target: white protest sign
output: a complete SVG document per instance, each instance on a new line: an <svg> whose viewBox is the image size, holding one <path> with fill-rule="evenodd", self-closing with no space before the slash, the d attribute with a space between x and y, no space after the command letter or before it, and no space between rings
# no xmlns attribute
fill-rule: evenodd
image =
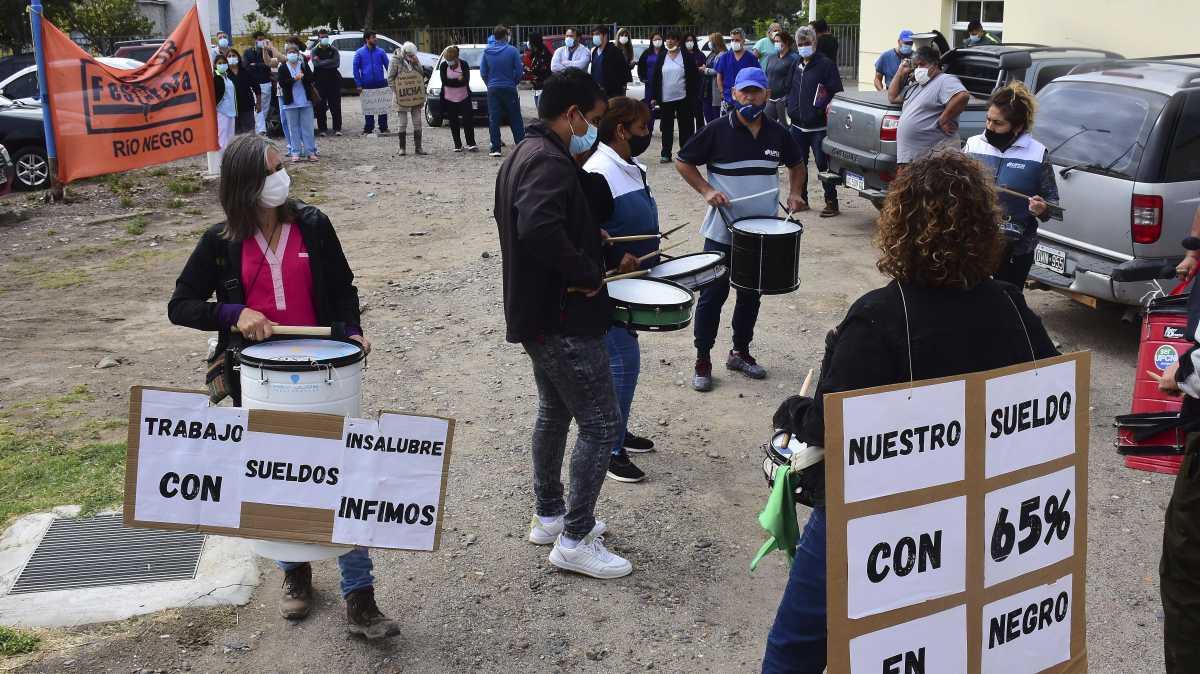
<svg viewBox="0 0 1200 674"><path fill-rule="evenodd" d="M849 503L962 480L964 472L964 449L967 441L963 435L966 402L964 382L958 381L849 398L845 400L843 410L845 447L844 451L845 501Z"/></svg>
<svg viewBox="0 0 1200 674"><path fill-rule="evenodd" d="M328 509L336 508L340 497L343 481L341 462L341 442L336 440L262 432L248 431L243 442L241 459L245 487L256 501L273 504Z"/></svg>
<svg viewBox="0 0 1200 674"><path fill-rule="evenodd" d="M439 504L445 454L450 432L450 422L446 419L386 413L377 421L348 419L343 440L344 454L342 460L344 475L333 531L333 542L373 546L425 550L433 550L437 523L440 519Z"/></svg>
<svg viewBox="0 0 1200 674"><path fill-rule="evenodd" d="M1075 494L1077 490L1075 467L1070 467L1063 470L988 493L985 498L984 523L988 549L985 555L985 586L990 586L1071 557L1074 551Z"/></svg>
<svg viewBox="0 0 1200 674"><path fill-rule="evenodd" d="M982 624L983 634L982 674L1011 674L1015 672L1038 672L1069 659L1071 654L1073 584L1071 575L1067 575L1052 584L1036 587L991 603L984 606Z"/></svg>
<svg viewBox="0 0 1200 674"><path fill-rule="evenodd" d="M361 109L363 115L385 115L389 113L393 106L393 92L391 87L385 87L370 89L363 89L359 98Z"/></svg>
<svg viewBox="0 0 1200 674"><path fill-rule="evenodd" d="M890 674L907 674L911 672L926 674L961 674L967 670L967 629L966 606L960 605L948 610L851 639L850 644L851 671Z"/></svg>
<svg viewBox="0 0 1200 674"><path fill-rule="evenodd" d="M848 567L848 616L858 618L963 591L965 587L966 499L961 497L936 503L850 520L846 532Z"/></svg>
<svg viewBox="0 0 1200 674"><path fill-rule="evenodd" d="M136 518L171 523L194 523L215 526L238 527L240 522L240 487L239 474L241 447L247 424L247 410L207 407L207 396L168 392L146 391L137 423L137 441L140 448L140 459L137 465Z"/></svg>
<svg viewBox="0 0 1200 674"><path fill-rule="evenodd" d="M1075 362L1069 361L1035 370L989 379L986 385L986 407L988 414L986 449L986 477L990 478L1072 454L1075 450L1075 431L1074 416L1077 412L1075 384Z"/></svg>

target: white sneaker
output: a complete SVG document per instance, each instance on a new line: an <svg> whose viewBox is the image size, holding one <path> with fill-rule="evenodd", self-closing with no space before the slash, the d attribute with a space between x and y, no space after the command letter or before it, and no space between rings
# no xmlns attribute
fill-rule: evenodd
<svg viewBox="0 0 1200 674"><path fill-rule="evenodd" d="M564 530L564 517L559 517L553 522L547 525L542 524L538 516L534 515L531 520L530 531L528 538L529 542L538 545L548 545L554 543L557 538ZM597 519L594 526L589 535L594 536L601 536L607 530L604 522Z"/></svg>
<svg viewBox="0 0 1200 674"><path fill-rule="evenodd" d="M561 545L561 536L556 542L549 556L549 561L556 567L600 579L614 579L629 575L632 571L632 566L629 561L608 551L604 545L602 537L589 535L573 549L567 549Z"/></svg>

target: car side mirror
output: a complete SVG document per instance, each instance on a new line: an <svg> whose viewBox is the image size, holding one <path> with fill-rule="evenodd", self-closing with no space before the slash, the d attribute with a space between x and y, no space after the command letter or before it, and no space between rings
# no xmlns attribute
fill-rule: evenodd
<svg viewBox="0 0 1200 674"><path fill-rule="evenodd" d="M1000 69L1011 72L1028 69L1032 64L1030 53L1023 51L1004 53L999 57L999 65Z"/></svg>

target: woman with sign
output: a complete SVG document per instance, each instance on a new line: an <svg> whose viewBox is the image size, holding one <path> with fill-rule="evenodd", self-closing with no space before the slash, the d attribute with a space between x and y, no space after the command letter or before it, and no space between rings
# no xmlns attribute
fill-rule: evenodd
<svg viewBox="0 0 1200 674"><path fill-rule="evenodd" d="M405 42L402 48L402 57L392 59L387 72L387 81L393 90L398 114L398 130L399 155L406 155L408 119L411 115L414 141L415 154L420 155L429 154L422 149L422 120L425 97L423 72L417 58L417 48L413 42Z"/></svg>
<svg viewBox="0 0 1200 674"><path fill-rule="evenodd" d="M362 335L358 295L351 271L331 221L319 209L289 198L290 180L277 147L264 138L249 134L236 137L228 146L222 159L219 198L227 220L206 230L179 276L167 309L171 323L217 333L217 355L209 365L209 393L216 401L230 393L236 406L242 403L228 350L246 342L270 339L274 325L344 325L345 333L369 352L371 343ZM398 626L379 611L373 596L372 562L366 549L356 548L338 558L350 632L372 639L399 634ZM277 562L284 572L281 616L297 621L307 616L313 604L312 571L309 563Z"/></svg>
<svg viewBox="0 0 1200 674"><path fill-rule="evenodd" d="M775 424L812 448L825 446L823 399L825 394L987 370L1049 357L1058 354L1038 317L1027 306L1019 289L990 278L1001 262L1006 245L998 227L1002 216L994 190L982 165L957 151L940 152L912 163L892 183L880 217L878 243L882 253L876 267L893 280L885 287L868 292L852 305L843 321L828 335L817 391L813 398L790 397L775 414ZM814 507L796 547L790 576L768 638L762 672L820 673L826 667L826 557L823 460L804 466L794 465L791 478L801 503Z"/></svg>

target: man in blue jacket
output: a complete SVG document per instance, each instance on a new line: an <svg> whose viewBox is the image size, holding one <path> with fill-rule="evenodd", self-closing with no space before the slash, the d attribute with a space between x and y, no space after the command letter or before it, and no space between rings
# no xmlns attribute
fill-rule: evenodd
<svg viewBox="0 0 1200 674"><path fill-rule="evenodd" d="M801 163L806 172L810 148L818 171L823 172L828 170L828 158L823 149L822 144L827 132L826 121L826 109L834 94L844 90L836 63L816 49L817 38L812 28L806 26L799 29L796 34L797 51L800 57L793 71L791 86L787 100L788 115L791 123L789 131L798 144L801 152ZM822 180L825 202L825 206L819 216L824 218L836 216L839 212L836 189L833 183ZM808 199L805 186L804 200L806 210Z"/></svg>
<svg viewBox="0 0 1200 674"><path fill-rule="evenodd" d="M517 49L509 44L509 30L500 24L493 31L494 42L486 48L480 64L480 74L485 81L487 90L490 142L490 157L501 157L500 125L506 117L512 132L514 144L520 143L524 136L524 127L517 88L524 71L522 59Z"/></svg>
<svg viewBox="0 0 1200 674"><path fill-rule="evenodd" d="M360 95L366 90L386 89L388 85L386 78L389 62L387 53L377 47L376 33L372 31L364 31L365 45L356 50L353 62L353 76ZM380 111L364 106L364 121L363 136L372 133L375 127L375 114L379 116L379 130L382 135L388 133L388 123L386 107L380 109Z"/></svg>

